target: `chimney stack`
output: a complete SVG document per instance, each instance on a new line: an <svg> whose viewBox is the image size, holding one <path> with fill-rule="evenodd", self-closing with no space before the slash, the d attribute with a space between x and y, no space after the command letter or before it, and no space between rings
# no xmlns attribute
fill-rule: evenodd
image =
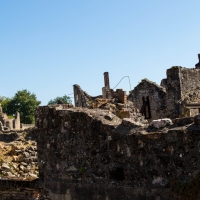
<svg viewBox="0 0 200 200"><path fill-rule="evenodd" d="M109 77L109 73L108 72L104 72L103 76L104 74L104 87L102 88L102 92L103 98L107 99L111 99L112 98L111 89L110 91Z"/></svg>
<svg viewBox="0 0 200 200"><path fill-rule="evenodd" d="M104 84L106 88L110 89L109 80L109 73L108 72L104 72Z"/></svg>

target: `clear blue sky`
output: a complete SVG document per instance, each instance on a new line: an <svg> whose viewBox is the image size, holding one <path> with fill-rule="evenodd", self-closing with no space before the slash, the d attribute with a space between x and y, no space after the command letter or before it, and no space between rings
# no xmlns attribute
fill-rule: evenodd
<svg viewBox="0 0 200 200"><path fill-rule="evenodd" d="M0 86L0 96L12 97L19 90L26 89L36 94L38 100L43 101L41 105L45 105L50 99L67 94L73 93L73 84L78 84L87 92L91 95L100 95L104 85L103 72L108 71L110 76L110 83L111 87L115 86L123 76L130 76L132 89L136 86L141 79L147 78L159 84L162 78L166 78L166 69L172 66L181 66L191 68L198 62L197 55L200 51L200 0L194 0L93 0L0 0L0 78L1 82ZM117 87L129 91L128 79L124 79Z"/></svg>

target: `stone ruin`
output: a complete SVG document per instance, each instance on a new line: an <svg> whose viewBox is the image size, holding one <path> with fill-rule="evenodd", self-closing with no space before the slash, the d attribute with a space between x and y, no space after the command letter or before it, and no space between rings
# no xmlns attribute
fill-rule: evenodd
<svg viewBox="0 0 200 200"><path fill-rule="evenodd" d="M200 117L198 116L186 122L182 120L171 122L161 121L165 126L152 129L140 122L136 122L130 118L121 119L114 114L107 110L97 108L93 109L78 107L73 108L65 104L59 105L41 106L36 109L36 128L34 132L37 137L37 147L40 184L43 189L47 191L52 200L86 200L90 199L101 200L133 200L150 199L154 200L189 199L187 198L181 198L182 192L180 198L176 198L180 191L178 189L188 185L196 180L200 173L200 163L199 159L200 153L200 137L199 133L200 129ZM196 194L193 199L198 199ZM184 125L189 122L187 126Z"/></svg>
<svg viewBox="0 0 200 200"><path fill-rule="evenodd" d="M15 117L14 119L9 119L6 113L3 113L2 108L0 103L0 131L6 131L15 129L16 130L20 130L21 126L20 128L20 116L19 112L16 112Z"/></svg>
<svg viewBox="0 0 200 200"><path fill-rule="evenodd" d="M200 152L200 138L199 134L200 128L200 115L193 116L199 111L195 107L187 109L191 102L198 107L195 103L199 102L200 82L198 78L200 74L199 68L191 69L179 67L173 67L167 70L167 78L162 80L160 86L144 78L127 96L126 92L120 89L113 91L110 87L108 73L104 72L104 81L105 85L102 89L102 95L95 97L89 95L81 89L79 85L74 85L75 108L65 105L55 105L38 107L35 114L36 120L36 125L35 134L37 134L38 154L38 163L40 174L40 181L43 188L48 191L53 200L61 200L94 199L101 200L106 199L111 200L154 199L158 200L181 199L189 199L186 193L190 182L194 183L200 175L200 164L199 160ZM196 193L192 199L198 199ZM155 122L154 119L163 118ZM173 119L165 119L165 117L170 117ZM184 193L178 189L183 188ZM152 123L147 124L147 120Z"/></svg>
<svg viewBox="0 0 200 200"><path fill-rule="evenodd" d="M175 66L167 70L167 78L161 80L161 84L159 85L147 79L143 79L134 89L130 91L128 95L122 89L118 89L115 91L110 88L109 77L108 72L104 72L104 86L102 89L102 95L96 96L98 97L93 97L84 92L79 85L74 85L74 91L75 107L96 108L105 109L109 110L114 114L121 118L131 118L133 113L143 117L150 122L153 120L164 118L169 118L173 119L183 117L192 117L198 114L200 106L196 104L200 101L200 62L195 65L195 68L186 68L178 66ZM200 61L200 54L197 55Z"/></svg>
<svg viewBox="0 0 200 200"><path fill-rule="evenodd" d="M193 116L198 113L199 91L199 83L198 76L200 72L199 68L191 69L179 67L173 67L167 70L167 78L162 80L160 86L146 79L142 80L128 95L122 90L113 91L110 87L108 73L104 73L105 84L102 90L102 95L92 97L82 90L79 85L74 85L75 107L66 104L45 106L38 107L35 112L36 126L30 133L36 137L38 157L39 177L36 183L36 189L41 188L45 192L46 198L33 198L36 199L69 200L122 200L136 200L147 199L158 200L199 199L200 153L200 115ZM0 181L1 185L8 185L9 181ZM153 124L153 128L147 124L147 120ZM163 118L170 116L173 120ZM162 118L156 122L152 119ZM196 187L196 190L191 190Z"/></svg>
<svg viewBox="0 0 200 200"><path fill-rule="evenodd" d="M34 124L26 124L20 123L20 114L19 112L15 112L17 113L15 114L13 119L9 119L6 113L3 113L3 111L0 103L0 131L4 131L17 130L22 130L34 127Z"/></svg>

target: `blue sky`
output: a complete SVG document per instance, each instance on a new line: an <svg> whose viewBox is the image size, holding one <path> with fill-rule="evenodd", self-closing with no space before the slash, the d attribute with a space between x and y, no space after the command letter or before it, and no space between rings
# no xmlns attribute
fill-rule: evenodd
<svg viewBox="0 0 200 200"><path fill-rule="evenodd" d="M108 71L110 76L110 84L112 89L116 85L123 76L130 76L132 90L143 78L147 78L159 84L162 78L166 78L166 70L172 66L181 66L191 68L198 62L197 55L200 51L200 27L199 23L200 15L200 0L194 0L123 0L28 0L0 0L0 73L1 79L0 96L12 97L19 90L26 89L36 94L38 100L43 101L41 105L45 105L49 100L65 94L69 94L73 93L73 84L78 84L87 92L91 95L100 95L104 85L103 72ZM128 79L124 79L117 88L122 88L128 92L130 89Z"/></svg>

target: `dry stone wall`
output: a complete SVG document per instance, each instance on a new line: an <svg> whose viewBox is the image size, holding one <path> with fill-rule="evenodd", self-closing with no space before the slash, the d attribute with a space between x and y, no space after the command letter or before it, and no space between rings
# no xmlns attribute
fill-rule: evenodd
<svg viewBox="0 0 200 200"><path fill-rule="evenodd" d="M44 188L48 190L52 199L66 200L106 199L110 200L127 199L158 199L163 200L173 199L173 193L170 186L176 181L185 184L194 180L200 169L200 143L199 126L191 124L183 127L171 126L158 130L146 128L145 124L138 124L129 119L120 119L107 111L97 109L69 108L60 105L59 107L54 106L38 107L36 114L36 126L38 150L38 162L41 182Z"/></svg>

